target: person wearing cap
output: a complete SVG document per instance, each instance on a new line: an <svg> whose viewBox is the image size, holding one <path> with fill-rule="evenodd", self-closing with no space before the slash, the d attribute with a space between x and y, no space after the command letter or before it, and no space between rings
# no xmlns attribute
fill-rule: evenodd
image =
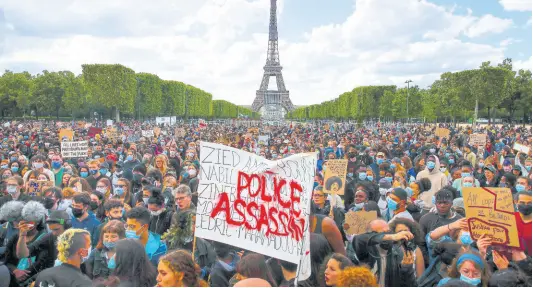
<svg viewBox="0 0 533 288"><path fill-rule="evenodd" d="M488 165L484 167L484 178L482 182L481 180L480 186L483 187L497 187L498 183L498 180L496 176L496 170L493 165Z"/></svg>
<svg viewBox="0 0 533 288"><path fill-rule="evenodd" d="M426 166L424 170L420 171L417 175L416 180L420 180L423 178L428 178L431 182L431 189L421 195L420 194L420 199L424 201L424 210L430 210L434 205L432 202L432 198L435 194L438 191L447 185L448 185L448 180L445 174L440 171L440 165L439 158L433 155L427 157L425 162Z"/></svg>
<svg viewBox="0 0 533 288"><path fill-rule="evenodd" d="M57 254L56 239L65 231L71 227L71 218L67 212L62 210L54 210L50 215L46 221L50 232L48 233L38 240L28 245L25 241L18 240L16 248L16 254L18 258L36 257L41 253L46 253L42 265L36 268L38 272L53 266L54 262L57 258Z"/></svg>
<svg viewBox="0 0 533 288"><path fill-rule="evenodd" d="M397 218L404 218L409 220L414 221L412 216L406 209L408 200L408 194L404 189L400 188L394 188L387 196L387 206L390 218L389 223L393 222Z"/></svg>

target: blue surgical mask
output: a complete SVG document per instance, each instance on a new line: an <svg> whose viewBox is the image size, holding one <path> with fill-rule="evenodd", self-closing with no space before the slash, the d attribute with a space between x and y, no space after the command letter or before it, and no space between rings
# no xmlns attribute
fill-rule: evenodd
<svg viewBox="0 0 533 288"><path fill-rule="evenodd" d="M447 159L450 155L450 153L446 152L445 155L445 156Z"/></svg>
<svg viewBox="0 0 533 288"><path fill-rule="evenodd" d="M7 163L6 165L1 165L0 168L3 169L7 169L8 167Z"/></svg>
<svg viewBox="0 0 533 288"><path fill-rule="evenodd" d="M18 172L19 168L20 167L11 167L11 171L15 173Z"/></svg>
<svg viewBox="0 0 533 288"><path fill-rule="evenodd" d="M454 164L455 162L456 161L452 158L448 159L448 161L449 164Z"/></svg>
<svg viewBox="0 0 533 288"><path fill-rule="evenodd" d="M89 177L88 176L88 172L80 172L80 176L83 178Z"/></svg>
<svg viewBox="0 0 533 288"><path fill-rule="evenodd" d="M358 176L360 180L364 180L368 177L367 176L366 172L360 172L358 175Z"/></svg>
<svg viewBox="0 0 533 288"><path fill-rule="evenodd" d="M530 172L531 170L531 166L525 166L527 171Z"/></svg>
<svg viewBox="0 0 533 288"><path fill-rule="evenodd" d="M517 192L521 192L525 191L525 186L520 184L516 184L515 187Z"/></svg>
<svg viewBox="0 0 533 288"><path fill-rule="evenodd" d="M348 177L353 178L353 173L348 173L347 175Z"/></svg>
<svg viewBox="0 0 533 288"><path fill-rule="evenodd" d="M52 168L54 169L58 169L61 168L61 164L63 164L59 161L54 161L50 164L52 164Z"/></svg>
<svg viewBox="0 0 533 288"><path fill-rule="evenodd" d="M479 278L470 278L461 274L460 279L460 280L465 282L475 287L481 283L481 279Z"/></svg>
<svg viewBox="0 0 533 288"><path fill-rule="evenodd" d="M123 195L124 191L124 188L120 187L121 188L117 187L115 188L114 189L114 194L119 196Z"/></svg>
<svg viewBox="0 0 533 288"><path fill-rule="evenodd" d="M99 170L89 170L89 171L91 175L95 175L98 171Z"/></svg>
<svg viewBox="0 0 533 288"><path fill-rule="evenodd" d="M413 192L412 188L408 187L406 187L405 190L407 193L409 198L412 197L413 193Z"/></svg>
<svg viewBox="0 0 533 288"><path fill-rule="evenodd" d="M372 175L368 175L367 178L369 181L373 181L374 177Z"/></svg>
<svg viewBox="0 0 533 288"><path fill-rule="evenodd" d="M485 166L484 163L478 163L478 165L481 169L482 168Z"/></svg>
<svg viewBox="0 0 533 288"><path fill-rule="evenodd" d="M376 161L378 165L381 165L384 161L384 159L378 158L377 157Z"/></svg>
<svg viewBox="0 0 533 288"><path fill-rule="evenodd" d="M110 269L115 269L116 267L116 263L115 258L116 254L112 257L110 257L112 258L108 260L107 267Z"/></svg>
<svg viewBox="0 0 533 288"><path fill-rule="evenodd" d="M116 244L116 242L110 242L104 241L103 244L107 249L111 250L115 248Z"/></svg>
<svg viewBox="0 0 533 288"><path fill-rule="evenodd" d="M133 160L133 156L130 155L126 157L127 162L128 161L132 161Z"/></svg>
<svg viewBox="0 0 533 288"><path fill-rule="evenodd" d="M432 204L435 205L436 205L436 197L434 196L432 196Z"/></svg>
<svg viewBox="0 0 533 288"><path fill-rule="evenodd" d="M392 184L393 178L394 177L385 177L385 181L386 180L390 183Z"/></svg>
<svg viewBox="0 0 533 288"><path fill-rule="evenodd" d="M434 169L436 165L437 164L433 161L428 161L427 163L427 167L430 169Z"/></svg>
<svg viewBox="0 0 533 288"><path fill-rule="evenodd" d="M136 231L132 230L126 230L125 234L126 238L135 239L140 239L140 237L141 236L137 235Z"/></svg>
<svg viewBox="0 0 533 288"><path fill-rule="evenodd" d="M473 183L469 182L464 182L462 186L465 187L473 187Z"/></svg>
<svg viewBox="0 0 533 288"><path fill-rule="evenodd" d="M470 245L474 242L469 233L470 232L462 232L461 236L460 237L460 241L461 241L463 245Z"/></svg>
<svg viewBox="0 0 533 288"><path fill-rule="evenodd" d="M100 172L102 175L106 175L108 171L108 169L102 168L101 170L100 168Z"/></svg>
<svg viewBox="0 0 533 288"><path fill-rule="evenodd" d="M354 209L355 211L359 211L363 209L365 204L364 202L360 203L354 203Z"/></svg>
<svg viewBox="0 0 533 288"><path fill-rule="evenodd" d="M393 211L397 210L398 208L398 203L390 198L391 197L387 197L388 210L389 209Z"/></svg>
<svg viewBox="0 0 533 288"><path fill-rule="evenodd" d="M396 165L395 164L391 164L390 167L391 169L395 169L396 167Z"/></svg>
<svg viewBox="0 0 533 288"><path fill-rule="evenodd" d="M463 178L471 176L471 174L467 172L463 172L462 174L461 172L461 177Z"/></svg>

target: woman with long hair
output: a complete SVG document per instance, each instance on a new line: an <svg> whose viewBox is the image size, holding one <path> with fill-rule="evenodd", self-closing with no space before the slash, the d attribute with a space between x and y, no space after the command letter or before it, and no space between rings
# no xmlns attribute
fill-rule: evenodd
<svg viewBox="0 0 533 288"><path fill-rule="evenodd" d="M207 287L207 283L199 278L198 276L200 268L194 262L190 253L185 250L177 250L163 256L160 260L158 266L158 274L156 279L157 283L156 287Z"/></svg>
<svg viewBox="0 0 533 288"><path fill-rule="evenodd" d="M155 165L155 169L159 170L160 171L162 175L166 175L166 174L168 170L167 162L168 162L167 158L164 154L160 154L155 157L155 162L154 160Z"/></svg>
<svg viewBox="0 0 533 288"><path fill-rule="evenodd" d="M339 287L338 283L339 277L341 273L345 268L353 266L352 261L347 258L347 257L343 255L338 253L333 253L330 257L326 258L321 269L321 273L323 270L325 284L329 287Z"/></svg>
<svg viewBox="0 0 533 288"><path fill-rule="evenodd" d="M270 269L267 265L265 257L263 255L255 253L250 253L241 258L237 265L236 270L237 273L230 280L230 286L234 286L238 282L245 279L252 278L259 278L268 281L273 287L277 285L276 284L272 276Z"/></svg>
<svg viewBox="0 0 533 288"><path fill-rule="evenodd" d="M113 272L103 284L107 287L153 287L156 283L157 272L148 257L142 244L137 239L123 239L116 242L115 249L115 262L116 266Z"/></svg>

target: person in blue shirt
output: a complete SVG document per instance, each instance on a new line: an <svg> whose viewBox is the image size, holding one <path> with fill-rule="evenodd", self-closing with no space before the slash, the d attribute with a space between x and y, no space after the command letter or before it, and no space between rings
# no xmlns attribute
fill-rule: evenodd
<svg viewBox="0 0 533 288"><path fill-rule="evenodd" d="M156 267L158 266L159 258L167 252L167 246L164 241L161 240L161 236L149 231L149 227L151 216L149 210L143 207L135 207L128 211L126 215L127 220L126 223L126 238L138 239L145 248L146 253L152 264Z"/></svg>
<svg viewBox="0 0 533 288"><path fill-rule="evenodd" d="M99 232L98 228L101 223L90 210L90 204L91 200L88 193L82 193L74 196L73 201L71 205L72 211L72 228L76 228L85 230L89 232L91 236L92 246L94 248L98 242L99 236Z"/></svg>

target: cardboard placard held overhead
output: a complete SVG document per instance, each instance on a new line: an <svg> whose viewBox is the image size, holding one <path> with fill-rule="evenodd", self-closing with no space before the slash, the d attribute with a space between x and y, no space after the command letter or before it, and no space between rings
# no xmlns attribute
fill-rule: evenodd
<svg viewBox="0 0 533 288"><path fill-rule="evenodd" d="M510 247L520 247L517 226L514 213L514 206L512 192L507 188L494 188L472 187L471 188L463 187L462 191L463 195L465 210L471 236L473 240L477 240L485 234L492 238L492 244L509 246Z"/></svg>
<svg viewBox="0 0 533 288"><path fill-rule="evenodd" d="M161 128L157 127L156 126L153 130L155 137L159 137L159 136L161 132Z"/></svg>
<svg viewBox="0 0 533 288"><path fill-rule="evenodd" d="M486 142L487 135L485 134L471 134L469 137L469 145L485 146Z"/></svg>
<svg viewBox="0 0 533 288"><path fill-rule="evenodd" d="M74 136L74 133L72 129L60 129L59 134L59 141L63 141L63 140L66 136L66 140L68 141L72 141Z"/></svg>
<svg viewBox="0 0 533 288"><path fill-rule="evenodd" d="M327 167L324 177L324 192L339 195L344 195L345 186L348 160L344 159L335 159L333 160L328 160L326 165Z"/></svg>
<svg viewBox="0 0 533 288"><path fill-rule="evenodd" d="M513 147L513 149L524 154L528 154L530 149L528 146L517 143L515 143Z"/></svg>
<svg viewBox="0 0 533 288"><path fill-rule="evenodd" d="M142 129L141 134L144 137L153 138L154 136L154 131L152 130L143 130Z"/></svg>
<svg viewBox="0 0 533 288"><path fill-rule="evenodd" d="M357 235L366 233L366 230L369 223L377 218L377 211L350 211L345 214L345 222L350 227L345 231L349 235Z"/></svg>
<svg viewBox="0 0 533 288"><path fill-rule="evenodd" d="M88 151L88 141L86 141L68 142L66 141L61 143L61 154L63 158L70 158L87 157Z"/></svg>
<svg viewBox="0 0 533 288"><path fill-rule="evenodd" d="M439 138L445 137L445 138L449 136L450 134L450 130L445 128L436 128L435 135L436 136L441 137Z"/></svg>

